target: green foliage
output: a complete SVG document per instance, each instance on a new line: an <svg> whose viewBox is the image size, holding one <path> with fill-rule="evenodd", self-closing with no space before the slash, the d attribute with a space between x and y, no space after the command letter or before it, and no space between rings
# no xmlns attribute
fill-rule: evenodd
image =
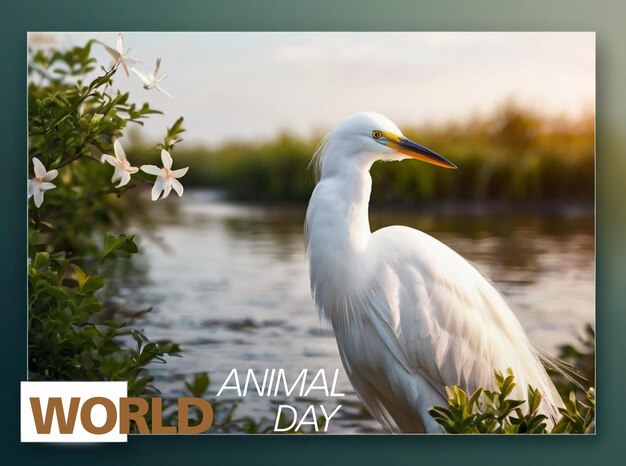
<svg viewBox="0 0 626 466"><path fill-rule="evenodd" d="M583 401L578 400L574 392L570 392L570 394L564 401L565 408L559 410L562 416L551 432L554 433L585 433L592 432L595 427L595 389L589 388Z"/></svg>
<svg viewBox="0 0 626 466"><path fill-rule="evenodd" d="M130 257L130 254L137 253L138 249L134 241L134 235L128 236L122 234L116 237L105 232L103 254L102 260L103 260L109 257L117 257L117 255L122 255L122 257Z"/></svg>
<svg viewBox="0 0 626 466"><path fill-rule="evenodd" d="M190 186L210 186L224 189L233 199L268 200L290 200L303 201L307 200L314 184L312 174L307 174L306 169L315 146L308 142L286 134L280 136L275 140L260 144L248 143L232 143L215 150L201 148L179 151L177 157L181 164L189 164L194 167L193 173L186 175L186 184Z"/></svg>
<svg viewBox="0 0 626 466"><path fill-rule="evenodd" d="M106 229L123 226L125 211L134 204L119 198L126 192L136 187L134 181L120 189L111 184L112 166L99 164L102 154L113 154L113 143L131 123L143 125L143 121L151 115L162 113L145 103L140 105L130 101L130 94L112 90L112 84L117 68L100 70L100 75L90 80L86 78L95 71L95 61L90 55L92 41L83 47L75 47L65 52L54 50L33 52L29 66L30 81L28 89L29 159L38 158L48 170L60 170L55 189L46 192L44 205L39 209L29 206L31 229L39 235L33 240L42 240L36 246L67 251L71 255L80 254L84 256L97 253L92 236L94 229ZM182 117L168 129L165 139L131 162L136 166L149 159L151 154L158 156L161 147L170 150L181 141ZM150 178L141 172L134 175L135 180L145 181Z"/></svg>
<svg viewBox="0 0 626 466"><path fill-rule="evenodd" d="M178 345L169 342L153 343L138 330L131 328L132 320L123 322L108 320L100 322L95 319L102 311L102 304L95 293L105 286L105 280L96 269L88 272L64 258L62 254L54 254L52 258L47 252L38 252L29 268L30 301L29 324L29 379L37 380L127 380L129 396L136 396L144 393L150 378L144 375L145 369L150 363L159 362L164 363L164 355L177 356L180 352ZM102 261L113 258L117 251L132 252L137 250L132 238L122 235L115 237L105 233L105 244ZM124 348L120 342L123 336L132 336L136 343L135 348Z"/></svg>
<svg viewBox="0 0 626 466"><path fill-rule="evenodd" d="M190 393L195 397L201 397L207 390L209 386L209 377L208 373L201 373L195 375L192 382L185 382L185 386L189 393Z"/></svg>
<svg viewBox="0 0 626 466"><path fill-rule="evenodd" d="M186 130L182 126L183 121L183 117L178 118L172 126L167 129L165 140L162 148L168 151L172 150L176 144L182 142L181 134Z"/></svg>
<svg viewBox="0 0 626 466"><path fill-rule="evenodd" d="M373 203L413 203L426 200L506 201L594 200L594 121L592 115L576 120L543 116L507 101L490 115L469 119L464 122L409 128L404 133L410 138L443 155L458 166L459 170L448 170L415 161L375 164L372 169L374 184L372 199ZM284 133L273 140L261 142L234 142L210 149L202 148L188 149L178 154L181 164L193 166L195 171L185 178L188 185L222 187L232 198L271 201L307 201L315 184L314 175L306 170L320 137L305 139Z"/></svg>
<svg viewBox="0 0 626 466"><path fill-rule="evenodd" d="M113 154L113 143L131 123L142 125L144 119L159 112L148 105L132 103L129 94L112 90L112 82L118 68L96 70L96 62L91 56L91 48L95 42L91 41L84 46L64 51L52 50L31 52L28 93L29 169L33 170L31 159L36 156L48 170L57 169L59 174L54 181L56 188L46 192L44 203L38 209L29 201L29 317L28 321L29 343L28 363L30 380L107 380L128 381L128 396L146 396L157 391L151 384L148 368L151 364L165 363L165 356L178 356L181 350L174 342L152 341L134 326L134 321L150 310L136 311L129 320L109 319L103 308L103 292L107 284L107 276L119 258L128 258L139 251L134 236L120 233L124 226L126 212L141 208L141 201L135 197L128 203L129 190L135 187L134 183L118 188L111 183L113 167L99 163L102 153ZM160 148L170 149L181 141L182 117L167 132L165 139L150 150L156 155ZM133 179L142 181L142 175L136 174Z"/></svg>
<svg viewBox="0 0 626 466"><path fill-rule="evenodd" d="M448 407L434 406L428 413L442 426L447 433L477 433L532 434L548 433L545 415L540 412L542 397L538 389L528 386L527 391L527 400L512 399L511 395L516 385L514 375L509 368L505 374L495 371L495 390L478 389L470 395L457 386L446 388L448 395ZM595 415L595 393L593 388L589 388L583 401L578 400L573 391L563 401L565 408L559 408L561 416L549 433L588 433L593 430Z"/></svg>

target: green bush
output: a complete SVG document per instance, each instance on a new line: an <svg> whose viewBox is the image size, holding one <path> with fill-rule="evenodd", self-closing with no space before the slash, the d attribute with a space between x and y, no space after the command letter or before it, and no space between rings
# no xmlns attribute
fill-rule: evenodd
<svg viewBox="0 0 626 466"><path fill-rule="evenodd" d="M505 376L495 371L495 382L496 390L491 391L480 388L470 395L455 386L446 388L449 399L447 407L436 406L428 412L449 433L547 433L546 417L538 412L542 399L540 392L532 387L527 387L527 401L515 400L509 398L515 385L514 375L509 368ZM547 369L563 401L564 407L560 411L561 417L549 433L592 433L595 428L595 392L593 387L595 383L595 332L589 323L585 328L584 336L579 338L580 348L567 344L559 347L558 365L560 370ZM590 387L583 390L583 385Z"/></svg>
<svg viewBox="0 0 626 466"><path fill-rule="evenodd" d="M112 90L112 81L119 68L102 69L94 79L85 80L96 71L96 63L90 54L95 42L91 41L83 47L75 47L66 51L51 50L31 52L28 90L29 168L35 168L33 186L29 185L30 194L40 186L47 188L43 196L29 202L29 269L28 367L30 380L128 380L128 396L138 396L156 392L148 386L151 379L146 368L152 363L165 361L165 356L178 356L181 349L173 342L153 342L132 324L147 310L136 312L130 320L107 320L101 291L107 284L106 278L119 258L127 258L138 251L134 237L123 234L126 213L142 201L128 192L140 182L152 182L151 177L142 173L133 174L134 181L122 187L115 186L111 179L113 167L100 163L101 154L112 154L114 142L131 123L142 125L145 118L158 112L147 104L139 105L130 102L129 94ZM163 149L171 150L180 140L182 118L169 129L163 143L155 145L153 152ZM42 169L48 172L42 179ZM35 167L40 161L44 168Z"/></svg>
<svg viewBox="0 0 626 466"><path fill-rule="evenodd" d="M145 200L133 193L140 184L150 185L154 178L141 172L133 173L131 182L121 187L112 184L113 167L101 163L102 154L114 154L114 141L127 132L131 123L141 126L145 118L160 112L145 104L140 106L130 102L130 94L112 90L112 82L119 68L101 69L98 77L85 81L96 69L96 62L91 56L91 47L98 43L91 41L84 46L66 50L30 51L28 99L29 149L29 169L35 171L36 158L43 166L47 176L31 172L37 183L54 182L54 186L43 193L43 199L29 201L28 230L29 258L28 277L29 304L28 315L28 380L128 381L128 396L150 398L158 394L163 400L165 426L177 423L177 399L163 395L153 386L149 366L155 363L166 363L166 356L181 356L181 348L171 341L153 341L136 327L136 321L152 309L122 312L130 318L111 318L104 299L109 277L114 274L116 266L139 251L134 236L123 233L128 215L145 215ZM181 140L183 118L178 118L168 130L162 142L128 154L133 165L155 162L161 149L171 151ZM212 401L216 414L212 431L249 431L256 422L249 418L232 420L237 405ZM209 384L208 373L200 373L184 383L183 396L206 397ZM199 423L200 410L193 406L191 423ZM150 426L152 420L150 411L145 417ZM177 155L175 166L184 166ZM136 426L131 426L131 432L137 432ZM58 176L51 177L56 169Z"/></svg>
<svg viewBox="0 0 626 466"><path fill-rule="evenodd" d="M446 388L448 396L448 407L434 406L428 413L442 426L447 433L480 433L535 434L548 433L545 415L539 413L542 397L539 391L531 386L527 387L527 401L509 398L515 386L515 378L510 368L505 375L497 371L495 373L496 389L492 391L480 388L470 395L457 386ZM595 425L595 391L590 387L585 394L584 400L579 401L573 391L563 399L564 408L559 408L561 416L549 433L592 433Z"/></svg>

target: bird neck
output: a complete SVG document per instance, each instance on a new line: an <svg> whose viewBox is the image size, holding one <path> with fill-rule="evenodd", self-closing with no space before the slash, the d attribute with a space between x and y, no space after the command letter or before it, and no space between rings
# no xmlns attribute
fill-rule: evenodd
<svg viewBox="0 0 626 466"><path fill-rule="evenodd" d="M336 171L331 174L324 174L317 185L311 198L307 212L306 227L307 246L309 254L315 254L319 257L326 256L327 264L340 263L344 261L353 261L366 247L371 235L368 212L372 181L369 173L370 163L357 168Z"/></svg>
<svg viewBox="0 0 626 466"><path fill-rule="evenodd" d="M365 285L370 265L365 259L365 252L371 236L368 214L368 208L372 181L369 173L370 163L351 170L324 171L310 199L305 225L305 236L312 292L318 310L322 316L330 321L336 330L349 328L349 323L358 318L349 300L342 299L343 296L360 293Z"/></svg>

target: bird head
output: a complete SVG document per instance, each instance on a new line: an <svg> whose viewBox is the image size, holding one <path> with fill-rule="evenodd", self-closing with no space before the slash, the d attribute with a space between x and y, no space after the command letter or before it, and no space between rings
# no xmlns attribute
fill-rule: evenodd
<svg viewBox="0 0 626 466"><path fill-rule="evenodd" d="M435 152L405 137L401 131L393 122L383 115L373 112L366 112L354 115L343 122L326 137L316 152L315 160L321 172L322 165L335 166L361 162L367 166L376 161L396 161L408 159L415 159L446 168L457 168L454 164ZM332 160L324 160L330 157L332 152Z"/></svg>

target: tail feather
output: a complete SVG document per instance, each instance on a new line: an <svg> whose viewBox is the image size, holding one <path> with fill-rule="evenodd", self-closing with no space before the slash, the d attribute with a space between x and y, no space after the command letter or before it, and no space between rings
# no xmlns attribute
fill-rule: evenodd
<svg viewBox="0 0 626 466"><path fill-rule="evenodd" d="M586 391L586 387L582 384L586 379L583 375L578 372L575 366L564 361L549 354L545 351L539 348L535 348L536 353L544 366L560 374L582 391Z"/></svg>

